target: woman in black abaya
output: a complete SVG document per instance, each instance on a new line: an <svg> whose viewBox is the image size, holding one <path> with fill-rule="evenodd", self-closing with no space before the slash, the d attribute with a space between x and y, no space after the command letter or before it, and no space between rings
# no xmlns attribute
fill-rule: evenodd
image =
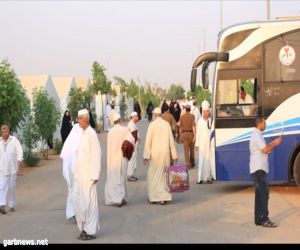
<svg viewBox="0 0 300 250"><path fill-rule="evenodd" d="M61 130L61 134L62 142L64 143L68 136L72 128L72 125L70 116L70 112L68 111L69 110L65 111L62 122Z"/></svg>

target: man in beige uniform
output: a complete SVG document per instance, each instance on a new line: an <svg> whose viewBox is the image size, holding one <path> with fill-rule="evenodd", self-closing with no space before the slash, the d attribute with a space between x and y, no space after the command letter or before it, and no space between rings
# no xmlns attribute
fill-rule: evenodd
<svg viewBox="0 0 300 250"><path fill-rule="evenodd" d="M181 141L182 141L184 145L184 149L185 161L188 166L189 169L194 167L195 166L194 155L194 146L196 130L195 127L195 119L194 115L189 113L191 109L190 105L186 105L185 107L186 111L186 114L182 115L179 122Z"/></svg>

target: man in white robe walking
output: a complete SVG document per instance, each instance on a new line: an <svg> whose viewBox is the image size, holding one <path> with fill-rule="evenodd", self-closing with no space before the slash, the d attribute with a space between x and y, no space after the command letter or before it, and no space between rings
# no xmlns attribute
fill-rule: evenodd
<svg viewBox="0 0 300 250"><path fill-rule="evenodd" d="M80 137L77 160L74 174L73 193L73 204L75 212L75 215L78 227L81 233L78 239L85 240L91 240L96 238L96 234L99 229L99 216L97 198L97 193L96 184L99 179L101 170L101 150L99 141L95 130L90 127L89 122L89 113L87 109L83 109L78 112L78 123L83 130Z"/></svg>
<svg viewBox="0 0 300 250"><path fill-rule="evenodd" d="M107 132L108 132L110 127L109 126L109 122L108 118L109 114L112 109L110 104L107 102L105 109L104 122L104 131Z"/></svg>
<svg viewBox="0 0 300 250"><path fill-rule="evenodd" d="M131 115L131 119L128 124L128 128L132 134L135 140L134 151L130 160L128 163L127 180L130 181L137 181L137 177L134 174L137 167L137 155L138 145L140 144L140 140L137 126L136 124L139 120L137 112L132 112Z"/></svg>
<svg viewBox="0 0 300 250"><path fill-rule="evenodd" d="M67 183L68 189L68 193L66 205L66 217L69 222L75 222L75 212L73 206L72 198L73 188L73 182L74 172L76 164L78 153L78 149L82 132L83 130L79 125L77 122L73 127L64 144L61 152L60 156L63 160L63 176L65 179Z"/></svg>
<svg viewBox="0 0 300 250"><path fill-rule="evenodd" d="M16 137L10 135L10 128L6 125L1 125L1 132L2 136L0 139L0 213L6 214L6 205L8 202L9 211L14 213L15 209L15 203L16 183L17 173L23 159L23 152L22 147L20 143Z"/></svg>
<svg viewBox="0 0 300 250"><path fill-rule="evenodd" d="M170 156L171 154L174 163L177 162L177 154L174 139L171 128L170 124L166 121L161 118L161 108L155 108L153 113L154 115L153 120L150 124L148 128L146 138L144 150L144 165L149 166L147 174L148 202L153 204L154 203L160 202L161 206L167 204L167 202L172 200L172 195L168 192L166 188L165 171L165 166L170 165Z"/></svg>
<svg viewBox="0 0 300 250"><path fill-rule="evenodd" d="M109 131L114 125L114 119L113 119L115 114L120 114L116 111L115 107L117 107L113 104L115 103L113 101L111 105L111 110L108 115L109 127Z"/></svg>
<svg viewBox="0 0 300 250"><path fill-rule="evenodd" d="M110 130L108 134L107 141L107 178L105 186L105 204L120 207L127 204L125 198L127 193L127 189L126 187L127 181L126 179L127 175L128 159L123 156L122 147L123 141L127 140L134 145L134 138L131 133L127 127L121 126L121 119L120 114L116 113L113 118L114 126Z"/></svg>
<svg viewBox="0 0 300 250"><path fill-rule="evenodd" d="M196 102L197 101L194 101L193 106L193 108L191 108L191 115L192 113L195 117L195 122L197 125L198 120L201 118L201 114Z"/></svg>
<svg viewBox="0 0 300 250"><path fill-rule="evenodd" d="M209 103L205 100L204 100L201 105L202 109L202 116L198 121L196 131L196 137L195 146L199 148L198 167L198 179L197 184L208 183L208 184L212 184L211 166L211 158L210 135L210 107Z"/></svg>

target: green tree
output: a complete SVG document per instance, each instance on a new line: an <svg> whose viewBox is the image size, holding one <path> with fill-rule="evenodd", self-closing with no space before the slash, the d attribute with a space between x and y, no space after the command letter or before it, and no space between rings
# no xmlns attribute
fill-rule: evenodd
<svg viewBox="0 0 300 250"><path fill-rule="evenodd" d="M241 86L243 86L246 93L247 93L253 97L254 95L254 84L248 79L243 79L241 83Z"/></svg>
<svg viewBox="0 0 300 250"><path fill-rule="evenodd" d="M117 91L114 89L112 89L111 94L113 97L117 97Z"/></svg>
<svg viewBox="0 0 300 250"><path fill-rule="evenodd" d="M124 94L121 98L120 107L120 114L123 119L126 117L127 106L125 97Z"/></svg>
<svg viewBox="0 0 300 250"><path fill-rule="evenodd" d="M89 87L88 89L84 91L80 88L73 88L71 89L69 94L70 98L70 100L68 104L68 108L69 108L72 120L76 121L78 111L82 109L87 107L91 102L92 101L93 95L92 87ZM94 113L94 110L91 110L93 117L96 116L92 113Z"/></svg>
<svg viewBox="0 0 300 250"><path fill-rule="evenodd" d="M161 87L157 86L155 89L155 95L160 97L160 101L161 100L167 99L168 95L167 97L167 90Z"/></svg>
<svg viewBox="0 0 300 250"><path fill-rule="evenodd" d="M20 122L25 121L26 116L29 114L29 104L30 106L29 100L14 71L10 65L7 60L2 60L0 63L0 125L7 124L12 132L16 131L16 129L20 127Z"/></svg>
<svg viewBox="0 0 300 250"><path fill-rule="evenodd" d="M120 114L122 118L125 118L127 109L126 98L126 97L128 94L128 89L129 85L127 83L123 78L117 76L113 76L118 85L119 83L120 89L121 100L120 105Z"/></svg>
<svg viewBox="0 0 300 250"><path fill-rule="evenodd" d="M197 104L201 104L203 100L206 100L211 103L211 94L208 89L203 89L202 86L198 85L197 84L195 92L188 91L187 93L187 97L195 96L196 102Z"/></svg>
<svg viewBox="0 0 300 250"><path fill-rule="evenodd" d="M41 140L41 151L44 159L48 159L48 148L44 146L46 145L48 140L52 140L53 135L59 123L60 119L60 113L57 109L53 98L49 97L47 93L44 89L40 88L39 89L35 88L33 91L33 108L32 106L34 124L35 124L38 134Z"/></svg>
<svg viewBox="0 0 300 250"><path fill-rule="evenodd" d="M111 93L111 81L109 81L105 73L105 71L106 69L97 62L95 61L92 66L92 77L93 75L92 82L93 90L95 94L98 94L100 91L100 93L105 95Z"/></svg>
<svg viewBox="0 0 300 250"><path fill-rule="evenodd" d="M167 97L170 99L180 99L184 98L184 95L185 91L183 87L179 84L172 84L170 87L170 88L167 93Z"/></svg>
<svg viewBox="0 0 300 250"><path fill-rule="evenodd" d="M31 153L33 149L37 146L37 143L39 139L39 135L37 132L38 129L37 128L32 117L29 117L25 124L24 122L23 129L22 138L22 142L25 146L25 151L27 151Z"/></svg>
<svg viewBox="0 0 300 250"><path fill-rule="evenodd" d="M32 118L33 117L29 117L25 124L23 125L22 142L25 146L25 148L23 160L27 167L28 166L34 166L38 163L40 159L37 157L33 155L32 151L37 145L38 139L39 141L39 136L37 132L37 128Z"/></svg>
<svg viewBox="0 0 300 250"><path fill-rule="evenodd" d="M143 86L141 89L141 104L143 108L143 110L146 110L146 108L149 102L151 101L154 107L158 107L160 104L160 97L156 95L155 94L152 90L151 86L149 86L145 89Z"/></svg>
<svg viewBox="0 0 300 250"><path fill-rule="evenodd" d="M104 108L102 95L106 95L111 93L112 92L111 83L107 77L105 73L105 71L106 69L102 66L96 61L95 61L92 66L92 89L94 94L96 94L100 93L101 97L102 109L102 115L103 113L104 114ZM103 116L103 120L104 119L104 115ZM103 122L104 125L104 120Z"/></svg>
<svg viewBox="0 0 300 250"><path fill-rule="evenodd" d="M114 76L114 78L117 83L118 85L119 83L120 89L120 93L121 95L125 95L126 97L127 93L128 85L126 81L122 78L117 76Z"/></svg>
<svg viewBox="0 0 300 250"><path fill-rule="evenodd" d="M135 98L135 100L138 96L139 88L133 79L131 79L129 86L128 84L127 92L127 96L130 97Z"/></svg>

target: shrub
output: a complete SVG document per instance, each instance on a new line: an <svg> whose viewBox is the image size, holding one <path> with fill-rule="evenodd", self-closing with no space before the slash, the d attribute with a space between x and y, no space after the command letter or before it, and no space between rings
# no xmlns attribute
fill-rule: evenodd
<svg viewBox="0 0 300 250"><path fill-rule="evenodd" d="M55 139L54 146L54 148L53 148L56 154L60 154L62 149L63 145L62 141L61 141L57 139Z"/></svg>
<svg viewBox="0 0 300 250"><path fill-rule="evenodd" d="M40 160L40 158L35 156L29 151L25 151L24 154L23 161L25 164L25 166L29 167L33 167L37 165Z"/></svg>

